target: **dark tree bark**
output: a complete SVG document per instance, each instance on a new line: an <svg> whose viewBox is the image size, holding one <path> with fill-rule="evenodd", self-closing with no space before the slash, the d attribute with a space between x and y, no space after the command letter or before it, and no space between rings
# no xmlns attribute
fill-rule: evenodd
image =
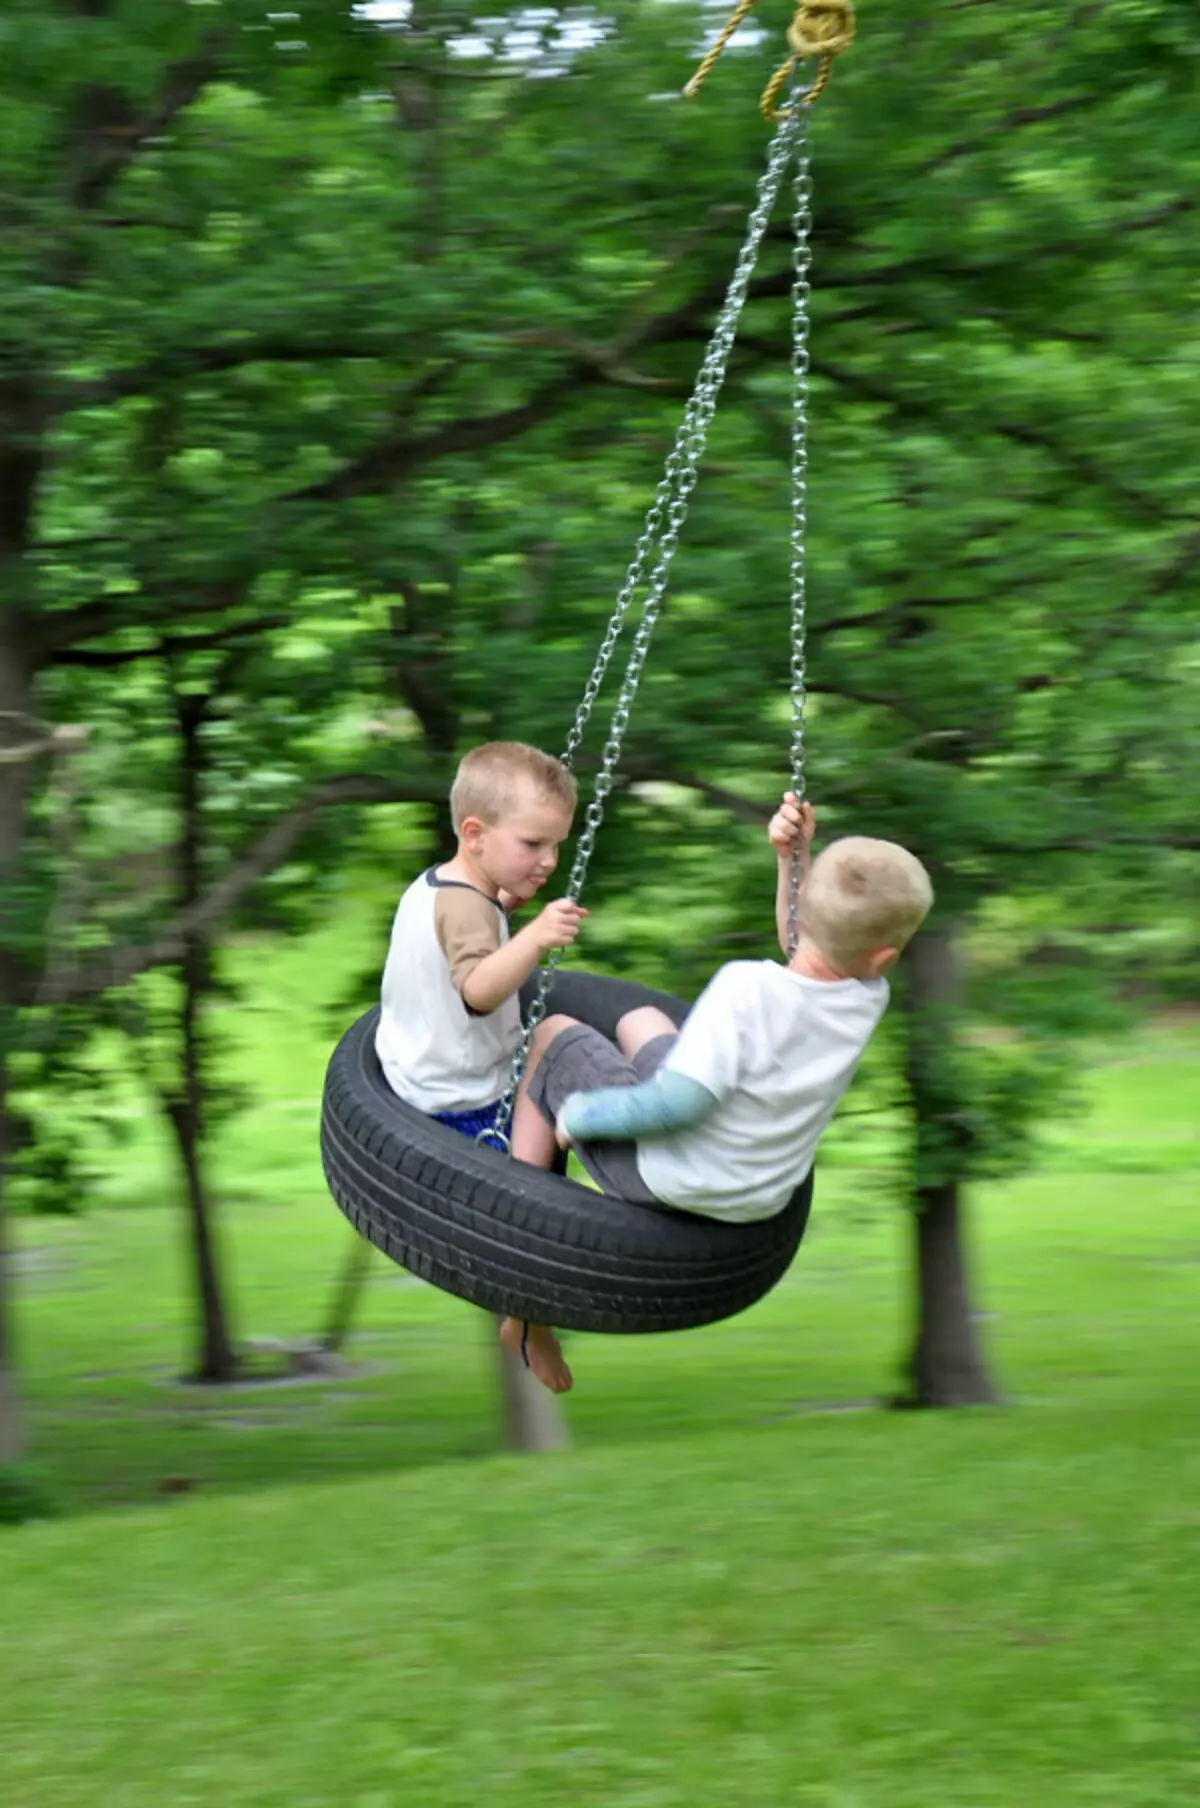
<svg viewBox="0 0 1200 1808"><path fill-rule="evenodd" d="M28 795L36 756L20 757L16 750L28 738L26 719L34 714L24 555L29 541L32 504L41 467L39 453L27 436L38 426L36 400L23 382L0 376L0 742L10 755L0 763L0 1465L18 1461L23 1450L23 1430L14 1370L4 1190L7 1156L12 1140L6 1109L8 1063L16 1042L21 975L18 948L21 909L21 861Z"/></svg>
<svg viewBox="0 0 1200 1808"><path fill-rule="evenodd" d="M352 1328L372 1257L372 1245L356 1232L351 1231L346 1247L346 1259L337 1279L332 1302L325 1328L319 1339L320 1348L331 1355L341 1353Z"/></svg>
<svg viewBox="0 0 1200 1808"><path fill-rule="evenodd" d="M16 1379L9 1304L12 1295L8 1280L9 1255L3 1204L4 1169L7 1143L5 1105L5 1050L0 1046L0 1469L19 1461L23 1453L24 1439L22 1414Z"/></svg>
<svg viewBox="0 0 1200 1808"><path fill-rule="evenodd" d="M915 1335L906 1366L906 1391L898 1403L921 1408L996 1403L999 1397L987 1369L977 1334L964 1248L960 1173L968 1134L959 1100L952 1093L944 1054L958 1000L959 976L953 930L938 928L923 931L911 944L906 957L909 1002L907 1074L916 1122L917 1170L914 1223L916 1238Z"/></svg>
<svg viewBox="0 0 1200 1808"><path fill-rule="evenodd" d="M22 761L0 765L0 1465L16 1462L22 1453L23 1434L14 1369L10 1305L9 1268L4 1194L9 1152L13 1141L6 1105L8 1064L16 1041L18 1026L17 992L19 977L14 943L17 931L16 914L19 909L19 865L30 764ZM31 700L17 650L7 644L0 632L0 721L4 711L28 713Z"/></svg>
<svg viewBox="0 0 1200 1808"><path fill-rule="evenodd" d="M185 1178L196 1301L198 1348L192 1379L209 1384L229 1383L237 1375L238 1359L230 1337L224 1306L212 1209L204 1178L204 1065L201 1023L204 1001L211 984L211 954L203 934L187 935L180 969L183 991L179 1022L180 1090L163 1096L164 1108L177 1142ZM182 692L176 696L180 738L180 816L181 830L179 906L185 911L197 901L202 883L202 801L204 756L201 736L209 698Z"/></svg>
<svg viewBox="0 0 1200 1808"><path fill-rule="evenodd" d="M421 727L432 761L449 763L457 746L459 723L453 695L453 676L449 654L451 624L454 598L433 603L416 583L402 580L399 584L405 607L392 610L390 626L396 661L392 669L392 685L400 700L414 713ZM447 799L435 806L434 858L438 863L451 859L458 848Z"/></svg>

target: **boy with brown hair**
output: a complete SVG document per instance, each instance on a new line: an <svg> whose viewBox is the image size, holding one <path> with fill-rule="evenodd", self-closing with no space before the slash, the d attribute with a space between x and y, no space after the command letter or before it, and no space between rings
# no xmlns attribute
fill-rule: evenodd
<svg viewBox="0 0 1200 1808"><path fill-rule="evenodd" d="M575 778L560 761L523 742L493 742L473 749L460 763L449 798L458 851L450 861L428 868L406 890L396 911L384 974L376 1048L388 1085L407 1103L471 1137L494 1127L521 1032L518 990L550 950L574 942L586 912L568 899L554 900L516 934L509 936L507 910L532 900L555 870L560 846L570 832L576 800Z"/></svg>

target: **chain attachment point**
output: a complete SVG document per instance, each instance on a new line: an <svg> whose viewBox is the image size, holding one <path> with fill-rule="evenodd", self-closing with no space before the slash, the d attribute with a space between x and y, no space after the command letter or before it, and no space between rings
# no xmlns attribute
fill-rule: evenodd
<svg viewBox="0 0 1200 1808"><path fill-rule="evenodd" d="M782 89L789 85L800 63L819 58L818 72L811 86L797 95L794 104L812 106L823 94L829 82L834 59L854 44L856 26L853 0L796 0L795 14L786 36L791 54L773 74L760 100L760 112L773 123L787 111L775 105ZM683 91L685 98L694 98L729 42L751 12L757 0L738 0L736 7Z"/></svg>

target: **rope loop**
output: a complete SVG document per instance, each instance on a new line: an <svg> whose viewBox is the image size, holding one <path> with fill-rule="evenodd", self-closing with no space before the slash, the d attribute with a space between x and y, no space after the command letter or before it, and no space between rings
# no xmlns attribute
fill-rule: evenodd
<svg viewBox="0 0 1200 1808"><path fill-rule="evenodd" d="M760 108L766 119L774 121L785 109L776 109L776 100L780 91L790 83L800 62L819 58L818 72L811 86L798 97L809 108L822 96L829 82L834 59L852 45L855 35L854 0L798 0L796 13L786 35L792 56L777 69L761 99Z"/></svg>
<svg viewBox="0 0 1200 1808"><path fill-rule="evenodd" d="M828 85L834 59L852 46L855 38L855 16L853 0L796 0L795 14L787 33L790 56L773 74L761 98L760 111L772 122L784 116L786 109L775 106L780 92L789 85L799 63L817 58L820 66L812 86L798 97L804 105L812 106ZM735 33L751 12L757 0L738 0L733 12L683 91L685 98L694 98Z"/></svg>
<svg viewBox="0 0 1200 1808"><path fill-rule="evenodd" d="M797 61L818 57L831 59L850 48L855 39L855 18L853 0L800 0L793 20L788 29L787 40Z"/></svg>

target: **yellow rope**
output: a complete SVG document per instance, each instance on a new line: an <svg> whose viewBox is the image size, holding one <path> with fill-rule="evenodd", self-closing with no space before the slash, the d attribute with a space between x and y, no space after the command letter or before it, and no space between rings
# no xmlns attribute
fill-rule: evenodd
<svg viewBox="0 0 1200 1808"><path fill-rule="evenodd" d="M850 47L856 34L853 0L796 0L796 12L787 34L791 55L773 74L761 98L760 109L770 121L779 117L776 102L780 92L790 81L799 63L815 58L820 60L817 75L803 102L812 106L828 85L834 58ZM695 97L728 43L754 7L756 0L739 0L734 11L683 91L686 98Z"/></svg>
<svg viewBox="0 0 1200 1808"><path fill-rule="evenodd" d="M695 97L715 65L730 39L753 9L757 0L738 0L738 4L716 40L683 91L684 97L690 99Z"/></svg>

